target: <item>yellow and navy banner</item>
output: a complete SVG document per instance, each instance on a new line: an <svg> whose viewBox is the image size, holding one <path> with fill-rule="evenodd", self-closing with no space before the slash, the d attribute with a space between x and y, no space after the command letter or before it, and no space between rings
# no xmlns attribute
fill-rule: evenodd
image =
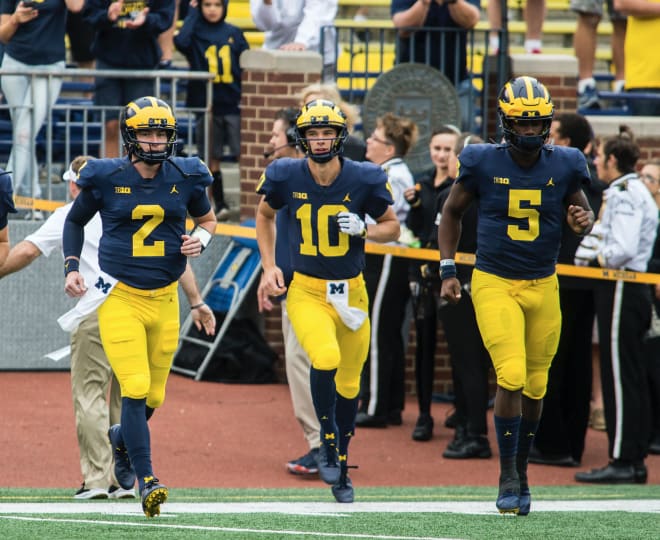
<svg viewBox="0 0 660 540"><path fill-rule="evenodd" d="M660 274L646 273L615 269L586 267L563 264L557 264L556 268L559 275L594 279L617 280L653 284L660 284ZM421 260L434 261L439 261L439 254L438 250L389 245L367 242L365 252L375 254L391 254L395 256ZM17 208L51 211L65 204L64 202L15 196L14 201ZM229 224L217 224L215 234L225 236L232 236L256 239L255 228ZM475 261L475 254L465 253L457 252L454 258L457 264L473 265ZM190 230L193 226L192 220L186 225Z"/></svg>

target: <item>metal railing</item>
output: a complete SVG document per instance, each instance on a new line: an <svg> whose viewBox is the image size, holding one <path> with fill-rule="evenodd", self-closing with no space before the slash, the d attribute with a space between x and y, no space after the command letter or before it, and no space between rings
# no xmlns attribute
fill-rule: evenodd
<svg viewBox="0 0 660 540"><path fill-rule="evenodd" d="M212 74L198 71L168 70L143 70L139 71L74 69L52 70L37 69L29 70L0 70L0 77L7 75L18 75L32 78L32 83L41 77L49 82L57 77L63 80L62 88L53 106L48 105L46 118L43 125L37 126L34 115L31 115L30 155L37 155L38 166L45 166L46 173L44 197L53 197L53 180L50 172L56 168L65 169L75 155L86 154L104 157L106 145L104 125L109 115L118 113L124 106L94 106L92 98L95 77L131 79L153 79L154 94L170 104L177 120L179 140L176 145L187 153L197 153L193 140L196 116L203 114L205 150L203 158L208 162L209 152L209 124L208 119L212 109ZM11 120L11 108L4 99L0 103L0 163L12 170L12 163L7 163L10 151L16 140ZM207 81L205 107L185 107L185 97L187 83L192 80ZM32 197L34 189L31 181L21 185L22 193L15 194ZM30 162L28 178L34 179L39 173ZM31 84L32 94L28 108L33 111L35 101L34 84ZM50 85L47 85L47 103L51 104Z"/></svg>

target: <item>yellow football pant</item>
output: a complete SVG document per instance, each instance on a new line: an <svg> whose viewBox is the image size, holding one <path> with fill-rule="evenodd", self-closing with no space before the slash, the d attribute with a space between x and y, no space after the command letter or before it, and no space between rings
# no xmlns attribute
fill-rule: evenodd
<svg viewBox="0 0 660 540"><path fill-rule="evenodd" d="M522 389L524 395L532 399L541 399L545 396L550 365L558 347L561 323L561 315L556 274L545 278L533 280L516 280L503 278L475 269L472 280L472 295L478 324L485 346L490 354L497 377L497 384L506 390L515 391Z"/></svg>
<svg viewBox="0 0 660 540"><path fill-rule="evenodd" d="M164 401L166 384L174 354L178 343L179 329L179 311L177 281L161 289L149 290L136 289L120 282L115 287L107 299L98 310L101 339L110 364L120 385L122 397L137 399L146 398L147 407L158 408Z"/></svg>
<svg viewBox="0 0 660 540"><path fill-rule="evenodd" d="M309 357L313 367L320 370L337 370L335 377L336 391L342 396L348 399L355 398L359 392L361 371L368 352L370 341L370 325L368 317L357 331L350 330L342 321L334 307L326 301L326 280L295 273L287 294L287 310L291 324L302 347ZM362 274L349 280L349 305L360 309L368 314L368 298Z"/></svg>

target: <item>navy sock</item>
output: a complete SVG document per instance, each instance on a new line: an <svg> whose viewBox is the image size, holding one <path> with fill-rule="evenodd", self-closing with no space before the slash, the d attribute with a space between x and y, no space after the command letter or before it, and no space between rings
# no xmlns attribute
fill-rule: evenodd
<svg viewBox="0 0 660 540"><path fill-rule="evenodd" d="M336 419L339 435L339 444L338 448L339 454L339 461L347 461L348 448L351 438L354 434L355 428L355 422L358 406L358 398L345 398L337 393L336 402Z"/></svg>
<svg viewBox="0 0 660 540"><path fill-rule="evenodd" d="M520 416L509 418L494 416L494 422L500 456L501 477L510 477L517 478L516 461L516 457L518 449L518 443L521 420Z"/></svg>
<svg viewBox="0 0 660 540"><path fill-rule="evenodd" d="M527 466L529 453L539 424L539 420L529 420L522 416L520 424L519 431L518 449L516 459L516 466L521 484L521 488L528 488L527 477Z"/></svg>
<svg viewBox="0 0 660 540"><path fill-rule="evenodd" d="M137 476L140 491L143 489L145 482L144 478L153 477L150 446L150 435L146 417L146 398L140 399L135 399L124 397L122 398L121 427L122 437L128 453L129 457Z"/></svg>
<svg viewBox="0 0 660 540"><path fill-rule="evenodd" d="M311 367L310 372L310 385L312 398L316 413L320 423L321 431L321 442L333 445L337 445L337 428L335 415L336 395L336 388L334 378L337 370L321 370Z"/></svg>

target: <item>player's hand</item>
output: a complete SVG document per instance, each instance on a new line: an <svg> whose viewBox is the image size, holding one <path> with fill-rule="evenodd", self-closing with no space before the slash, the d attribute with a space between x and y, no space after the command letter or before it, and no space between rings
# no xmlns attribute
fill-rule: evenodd
<svg viewBox="0 0 660 540"><path fill-rule="evenodd" d="M366 229L366 226L364 222L357 214L349 212L339 212L336 217L340 231L351 236L359 236L364 237Z"/></svg>
<svg viewBox="0 0 660 540"><path fill-rule="evenodd" d="M181 253L188 257L198 257L202 251L202 247L201 240L197 237L192 236L185 234L181 236L183 242L181 246Z"/></svg>
<svg viewBox="0 0 660 540"><path fill-rule="evenodd" d="M64 287L66 294L72 297L77 298L83 296L87 290L83 276L77 271L71 271L66 275L65 280L65 287Z"/></svg>
<svg viewBox="0 0 660 540"><path fill-rule="evenodd" d="M590 210L586 210L582 207L577 205L569 205L567 213L567 222L574 232L580 235L584 235L590 232L594 222L594 213Z"/></svg>
<svg viewBox="0 0 660 540"><path fill-rule="evenodd" d="M262 272L257 292L258 310L261 314L265 311L270 311L274 308L272 301L271 301L266 289L264 275Z"/></svg>
<svg viewBox="0 0 660 540"><path fill-rule="evenodd" d="M191 310L192 319L198 331L204 330L207 335L211 336L215 334L216 324L215 316L212 310L208 305L204 303L199 307Z"/></svg>
<svg viewBox="0 0 660 540"><path fill-rule="evenodd" d="M287 289L281 268L275 266L263 270L260 286L263 284L263 294L270 296L275 296L275 297L283 295Z"/></svg>
<svg viewBox="0 0 660 540"><path fill-rule="evenodd" d="M461 293L462 289L459 280L455 277L443 279L442 281L441 290L440 296L451 304L456 304L460 301L461 297Z"/></svg>

